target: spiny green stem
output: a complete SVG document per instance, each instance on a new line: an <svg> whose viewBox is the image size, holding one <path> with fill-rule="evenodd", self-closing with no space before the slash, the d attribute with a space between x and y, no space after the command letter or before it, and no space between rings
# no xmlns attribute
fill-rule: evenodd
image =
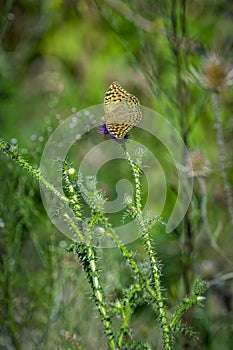
<svg viewBox="0 0 233 350"><path fill-rule="evenodd" d="M167 326L166 315L162 294L160 282L160 277L159 270L157 266L157 263L155 259L155 254L152 250L150 243L147 243L147 251L149 251L151 266L154 265L153 274L154 280L158 282L155 285L155 290L148 284L146 282L145 286L148 292L152 296L158 307L163 329L165 349L167 350L171 349L170 340L170 331ZM133 258L131 253L128 250L121 242L113 230L110 235L114 238L113 239L119 248L122 252L124 256L131 266L136 275L140 276L140 272L136 263ZM150 242L149 236L145 241ZM127 321L125 318L124 320L126 323Z"/></svg>
<svg viewBox="0 0 233 350"><path fill-rule="evenodd" d="M82 242L83 242L85 238L83 234L75 222L66 214L64 216L64 221L66 221L72 230L77 236L81 241Z"/></svg>
<svg viewBox="0 0 233 350"><path fill-rule="evenodd" d="M169 323L169 328L175 331L176 325L184 313L194 305L197 304L200 299L205 299L195 294L194 293L191 297L187 298L184 299L182 305L176 310L174 315Z"/></svg>
<svg viewBox="0 0 233 350"><path fill-rule="evenodd" d="M134 286L128 289L130 290L127 290L127 294L125 297L124 304L124 308L122 308L122 311L123 323L121 327L121 330L120 335L118 341L118 346L120 346L121 348L125 335L128 334L130 335L129 330L130 330L129 325L130 320L133 310L135 301L134 303L135 296L134 298L135 293L141 292L142 290L141 286L138 282L137 284L133 285Z"/></svg>
<svg viewBox="0 0 233 350"><path fill-rule="evenodd" d="M109 223L107 218L104 215L102 211L100 211L97 207L96 209L92 208L94 209L92 214L91 217L89 224L91 226L95 226L97 222L108 228L111 228L111 224Z"/></svg>
<svg viewBox="0 0 233 350"><path fill-rule="evenodd" d="M167 319L160 281L160 274L159 265L157 261L155 251L153 250L147 228L142 217L142 208L141 191L140 174L140 170L138 166L132 160L129 153L125 150L126 157L132 169L134 175L136 191L136 218L138 222L142 235L148 256L150 261L154 283L156 297L155 301L158 308L159 316L161 322L161 326L163 331L163 336L164 348L167 350L171 350L171 338L170 329L167 323Z"/></svg>
<svg viewBox="0 0 233 350"><path fill-rule="evenodd" d="M96 264L97 259L96 252L94 248L80 243L77 247L77 253L81 262L88 279L91 286L94 299L99 312L100 317L104 327L104 331L108 340L109 346L111 350L118 350L115 342L114 335L110 318L109 313L109 309L108 311L103 290L100 279L100 274Z"/></svg>
<svg viewBox="0 0 233 350"><path fill-rule="evenodd" d="M141 175L141 171L138 165L134 162L132 160L127 150L125 148L125 154L128 161L132 169L135 183L135 198L137 211L141 214L142 210L141 195L141 180L140 182Z"/></svg>
<svg viewBox="0 0 233 350"><path fill-rule="evenodd" d="M69 183L69 190L70 190L69 194L71 194L71 198L68 198L60 193L52 184L47 181L41 173L40 170L36 169L27 162L19 153L18 149L14 146L7 144L4 140L0 139L0 148L5 155L13 159L22 167L30 173L30 175L37 179L41 183L51 192L59 199L64 203L67 204L74 210L78 220L82 219L81 218L80 207L77 201L76 195L71 183ZM67 221L70 226L82 241L84 239L83 235L76 224L68 216L64 216L64 220Z"/></svg>
<svg viewBox="0 0 233 350"><path fill-rule="evenodd" d="M162 293L160 278L160 274L159 265L156 258L156 254L152 247L149 235L147 231L146 229L145 231L144 222L143 224L142 221L138 224L140 225L142 229L144 242L149 258L151 266L153 277L155 289L156 299L155 301L157 305L162 328L163 332L163 338L164 346L166 350L171 350L171 338L170 329L168 326L167 321L167 317L163 298Z"/></svg>
<svg viewBox="0 0 233 350"><path fill-rule="evenodd" d="M39 169L36 169L32 166L19 154L18 149L14 146L10 145L4 141L5 140L0 139L0 148L6 156L11 158L15 160L19 165L29 172L32 176L38 180L50 191L55 195L62 201L69 204L69 199L64 196L51 184L47 181L41 173Z"/></svg>
<svg viewBox="0 0 233 350"><path fill-rule="evenodd" d="M68 169L65 164L64 166L63 173L63 178L69 200L69 204L74 213L77 220L81 220L82 218L81 211L81 207L79 203L79 199L78 197L77 190L74 186L72 181L71 179L73 176L75 181L77 184L76 174L75 172L72 176L70 169Z"/></svg>
<svg viewBox="0 0 233 350"><path fill-rule="evenodd" d="M110 233L110 235L117 246L121 251L123 255L126 259L132 268L132 269L135 273L135 275L139 275L139 269L134 259L132 254L123 244L116 234L115 231L111 230Z"/></svg>

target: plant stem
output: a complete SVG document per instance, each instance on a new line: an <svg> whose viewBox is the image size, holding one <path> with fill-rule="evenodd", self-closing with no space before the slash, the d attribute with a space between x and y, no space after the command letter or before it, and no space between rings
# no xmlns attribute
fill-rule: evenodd
<svg viewBox="0 0 233 350"><path fill-rule="evenodd" d="M38 180L50 191L56 196L64 203L69 204L69 199L61 194L52 184L48 182L42 174L39 169L37 169L32 166L19 154L18 149L14 146L10 145L4 141L5 140L0 139L0 148L6 156L7 156L13 159L23 168L28 171L31 175L32 176Z"/></svg>
<svg viewBox="0 0 233 350"><path fill-rule="evenodd" d="M184 313L192 307L190 306L196 305L198 300L198 295L194 294L192 296L184 299L182 303L179 307L175 312L169 324L169 325L171 329L175 329L175 327L178 323L178 322L181 318Z"/></svg>
<svg viewBox="0 0 233 350"><path fill-rule="evenodd" d="M229 182L227 172L227 164L225 155L226 153L225 149L223 133L221 119L220 112L219 93L217 92L213 92L213 102L214 106L215 122L215 127L217 131L217 139L218 143L219 157L221 168L221 174L223 179L224 185L224 189L226 197L228 210L231 222L232 227L233 225L233 201Z"/></svg>
<svg viewBox="0 0 233 350"><path fill-rule="evenodd" d="M123 244L116 234L114 230L111 230L110 235L115 243L122 253L124 257L130 265L135 274L135 275L139 275L139 269L136 262L135 261L132 254Z"/></svg>
<svg viewBox="0 0 233 350"><path fill-rule="evenodd" d="M161 320L161 325L163 333L163 339L164 347L166 350L170 350L172 349L171 344L171 334L170 329L167 323L167 319L165 307L163 298L162 293L162 291L160 279L160 272L159 265L157 260L155 251L153 250L148 232L142 227L142 222L140 222L140 225L143 231L143 228L144 230L143 236L145 245L149 258L152 270L156 296L156 303L158 307L160 322Z"/></svg>
<svg viewBox="0 0 233 350"><path fill-rule="evenodd" d="M202 221L206 231L210 244L214 250L232 266L232 262L228 259L225 253L218 245L214 239L209 223L208 217L207 214L207 198L206 183L204 177L198 177L198 181L200 186L201 196L201 213Z"/></svg>
<svg viewBox="0 0 233 350"><path fill-rule="evenodd" d="M152 245L150 237L142 213L141 185L140 178L140 169L138 165L132 161L129 153L125 150L126 157L132 169L134 177L135 183L135 187L136 195L135 193L136 211L136 218L138 222L139 228L141 231L147 253L149 258L152 271L153 280L154 284L155 292L150 295L155 296L155 301L158 308L159 316L160 321L163 334L163 342L165 350L171 350L171 332L167 322L167 317L163 298L161 285L160 278L160 270L155 251L152 249Z"/></svg>
<svg viewBox="0 0 233 350"><path fill-rule="evenodd" d="M176 76L176 105L182 139L187 149L189 145L189 128L188 119L184 116L186 96L188 92L183 77L186 66L186 57L182 51L182 42L185 38L185 35L187 31L186 6L186 1L182 0L181 2L175 1L171 1L171 11L170 15L171 29L170 37L171 49L174 57ZM183 252L184 258L183 275L183 279L185 287L185 293L189 294L191 289L190 284L190 278L193 272L193 263L192 259L193 247L193 235L192 222L190 216L190 210L188 210L184 218L184 231Z"/></svg>
<svg viewBox="0 0 233 350"><path fill-rule="evenodd" d="M95 302L98 309L101 321L104 327L104 332L107 338L109 346L111 350L117 350L117 348L111 322L109 310L108 310L100 278L100 273L96 264L97 260L96 252L94 248L89 246L85 244L79 244L76 251L81 262L84 270L86 272L87 278L90 284Z"/></svg>
<svg viewBox="0 0 233 350"><path fill-rule="evenodd" d="M136 208L138 213L141 214L142 210L141 195L141 183L140 178L141 172L140 168L137 163L133 162L127 150L125 148L125 153L127 160L129 163L132 169L135 183L135 196Z"/></svg>

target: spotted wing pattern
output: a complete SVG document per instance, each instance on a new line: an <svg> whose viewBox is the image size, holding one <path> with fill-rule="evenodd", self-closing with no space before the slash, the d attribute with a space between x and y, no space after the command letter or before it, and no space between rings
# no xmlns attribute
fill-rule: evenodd
<svg viewBox="0 0 233 350"><path fill-rule="evenodd" d="M124 90L118 82L113 82L108 89L105 95L104 100L104 115L107 131L117 139L123 139L131 129L139 123L142 117L141 109L139 100L133 95Z"/></svg>

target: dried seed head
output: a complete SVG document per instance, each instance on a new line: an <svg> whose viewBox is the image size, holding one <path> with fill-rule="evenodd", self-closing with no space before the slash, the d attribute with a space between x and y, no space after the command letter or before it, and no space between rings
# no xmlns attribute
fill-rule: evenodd
<svg viewBox="0 0 233 350"><path fill-rule="evenodd" d="M208 57L205 63L204 70L204 80L207 87L214 90L219 91L225 87L226 85L227 71L226 73L225 68L222 60L217 55L213 54L212 55Z"/></svg>
<svg viewBox="0 0 233 350"><path fill-rule="evenodd" d="M203 177L207 176L210 172L209 161L199 152L201 151L194 151L190 153L190 160L189 165L187 161L186 170L189 177Z"/></svg>
<svg viewBox="0 0 233 350"><path fill-rule="evenodd" d="M188 80L192 83L200 86L205 89L210 89L216 92L219 92L224 89L233 86L233 69L228 66L218 55L212 52L205 60L203 65L203 69L200 71L196 70L194 67L190 66L190 72L188 76Z"/></svg>

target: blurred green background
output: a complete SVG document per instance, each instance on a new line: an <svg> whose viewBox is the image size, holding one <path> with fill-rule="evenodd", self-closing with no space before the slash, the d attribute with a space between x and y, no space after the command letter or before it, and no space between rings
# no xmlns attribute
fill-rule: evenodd
<svg viewBox="0 0 233 350"><path fill-rule="evenodd" d="M190 72L193 67L201 72L208 53L215 52L222 58L226 72L232 70L233 36L233 4L228 1L127 1L56 0L38 1L21 0L15 1L1 1L0 8L0 136L14 144L18 143L26 158L38 168L45 143L56 126L74 112L103 102L105 92L112 81L118 80L123 87L139 98L141 104L156 110L175 125L191 152L198 149L209 162L210 172L204 181L207 191L207 214L211 233L216 246L211 245L203 217L203 196L198 179L194 177L194 193L188 216L176 231L166 234L163 225L157 225L152 231L159 257L163 265L162 281L165 288L168 306L173 310L198 276L209 281L210 286L204 308L196 308L186 319L187 324L197 330L199 339L195 344L189 337L187 348L181 339L177 339L175 349L219 349L220 344L224 349L231 349L233 336L233 291L232 274L233 254L233 231L229 216L222 178L211 91L202 88L201 80L192 81ZM13 162L0 155L0 243L1 283L0 300L1 320L0 349L108 349L102 334L102 328L90 297L91 292L77 259L64 251L70 243L50 222L42 205L38 184ZM116 249L99 251L103 273L103 278L110 300L115 300L128 282L128 271L120 254ZM233 91L229 87L220 93L220 103L229 181L232 189L233 175L232 171ZM149 339L154 349L161 349L159 329L154 328L154 314L145 306L141 306L131 323L139 341ZM173 194L176 182L173 178L172 170L167 163L168 187L168 197L163 214L166 219L174 202ZM109 171L106 179L103 170L102 175L107 187L116 183L116 171ZM159 158L163 156L163 148L148 139L149 147ZM138 258L143 260L144 251L140 241L131 244L130 248L138 252ZM191 228L192 238L186 241L187 227ZM185 281L185 268L189 271L189 282ZM186 242L193 243L190 251L187 247Z"/></svg>

